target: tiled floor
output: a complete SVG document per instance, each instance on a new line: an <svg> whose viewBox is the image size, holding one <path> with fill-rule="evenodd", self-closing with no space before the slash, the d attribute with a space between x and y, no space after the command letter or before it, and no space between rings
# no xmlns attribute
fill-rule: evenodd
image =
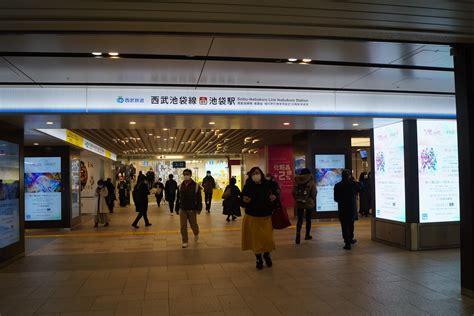
<svg viewBox="0 0 474 316"><path fill-rule="evenodd" d="M274 267L256 271L253 254L240 251L240 219L228 224L216 203L211 214L201 214L198 218L202 234L198 243L191 242L189 249L180 249L179 218L153 206L149 209L153 226L134 230L130 225L135 213L130 209L119 209L113 214L110 227L94 229L90 217L86 217L84 224L72 231L29 231L27 241L27 256L0 270L0 315L266 315L474 315L474 301L460 295L459 282L459 250L410 252L370 241L370 223L367 219L357 223L356 232L359 243L349 252L343 250L338 223L318 223L313 231L314 240L294 245L294 228L275 232L277 249L274 253Z"/></svg>

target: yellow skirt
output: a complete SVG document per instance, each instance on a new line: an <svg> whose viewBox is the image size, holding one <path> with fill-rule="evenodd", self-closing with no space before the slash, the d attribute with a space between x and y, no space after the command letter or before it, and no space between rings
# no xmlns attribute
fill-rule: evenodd
<svg viewBox="0 0 474 316"><path fill-rule="evenodd" d="M270 252L275 249L275 244L273 238L273 232L272 221L271 216L263 217L256 217L245 214L243 219L242 226L242 250L251 250L256 253Z"/></svg>

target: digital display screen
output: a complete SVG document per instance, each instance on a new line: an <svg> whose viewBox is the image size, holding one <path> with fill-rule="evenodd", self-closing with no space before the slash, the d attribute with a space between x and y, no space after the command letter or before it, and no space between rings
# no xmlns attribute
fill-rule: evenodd
<svg viewBox="0 0 474 316"><path fill-rule="evenodd" d="M48 221L61 220L61 194L62 190L61 167L61 157L25 157L25 221Z"/></svg>
<svg viewBox="0 0 474 316"><path fill-rule="evenodd" d="M456 120L417 120L418 159L419 193L419 209L420 223L448 222L460 220L459 180L458 157L457 128Z"/></svg>
<svg viewBox="0 0 474 316"><path fill-rule="evenodd" d="M337 202L334 201L334 185L342 180L342 172L345 167L345 155L341 154L335 155L315 155L316 181L317 191L318 191L316 199L316 212L338 211L338 207Z"/></svg>
<svg viewBox="0 0 474 316"><path fill-rule="evenodd" d="M4 141L0 141L0 248L3 248L20 241L19 190L20 163L19 156L19 145Z"/></svg>
<svg viewBox="0 0 474 316"><path fill-rule="evenodd" d="M367 150L360 150L359 152L361 159L367 159L368 155L367 154Z"/></svg>
<svg viewBox="0 0 474 316"><path fill-rule="evenodd" d="M404 143L403 122L399 122L394 124L376 128L374 130L375 180L376 217L384 219L402 222L406 222L405 195L405 175L404 152Z"/></svg>

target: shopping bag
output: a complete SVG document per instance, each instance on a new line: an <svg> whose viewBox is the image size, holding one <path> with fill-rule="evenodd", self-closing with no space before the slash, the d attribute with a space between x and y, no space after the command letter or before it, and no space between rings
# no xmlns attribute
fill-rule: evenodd
<svg viewBox="0 0 474 316"><path fill-rule="evenodd" d="M291 224L286 208L282 205L280 203L274 210L272 216L272 225L274 229L283 229L288 227L292 225Z"/></svg>

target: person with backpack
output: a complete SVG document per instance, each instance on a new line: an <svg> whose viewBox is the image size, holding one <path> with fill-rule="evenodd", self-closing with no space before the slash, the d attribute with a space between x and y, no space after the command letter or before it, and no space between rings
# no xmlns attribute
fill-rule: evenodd
<svg viewBox="0 0 474 316"><path fill-rule="evenodd" d="M155 197L157 202L157 206L159 207L161 206L161 202L163 198L164 192L164 186L162 182L162 178L159 178L157 182L154 185Z"/></svg>
<svg viewBox="0 0 474 316"><path fill-rule="evenodd" d="M295 242L296 244L300 244L301 234L301 230L303 222L303 217L307 218L306 219L306 227L305 240L312 240L311 231L311 220L312 210L315 209L316 202L316 197L317 193L316 184L313 176L308 168L305 168L300 171L300 174L295 177L295 181L293 191L293 196L297 213L296 237Z"/></svg>
<svg viewBox="0 0 474 316"><path fill-rule="evenodd" d="M170 174L168 179L165 184L164 190L165 194L165 200L168 201L170 210L171 217L173 214L178 187L177 182L172 178L174 178L173 174ZM176 208L176 213L179 214L179 208Z"/></svg>
<svg viewBox="0 0 474 316"><path fill-rule="evenodd" d="M199 227L197 221L197 214L200 214L202 210L202 198L200 186L191 178L192 172L190 169L184 169L183 174L184 180L178 190L179 211L182 241L182 248L188 248L188 225L187 227L188 220L194 235L194 240L197 242L199 238Z"/></svg>
<svg viewBox="0 0 474 316"><path fill-rule="evenodd" d="M149 193L148 184L145 175L139 175L137 179L137 183L134 188L133 193L132 192L134 202L136 207L136 211L138 214L135 220L132 224L133 227L138 229L139 228L138 224L139 220L143 217L145 222L145 226L149 226L153 225L149 221L147 216L148 202L148 197Z"/></svg>

